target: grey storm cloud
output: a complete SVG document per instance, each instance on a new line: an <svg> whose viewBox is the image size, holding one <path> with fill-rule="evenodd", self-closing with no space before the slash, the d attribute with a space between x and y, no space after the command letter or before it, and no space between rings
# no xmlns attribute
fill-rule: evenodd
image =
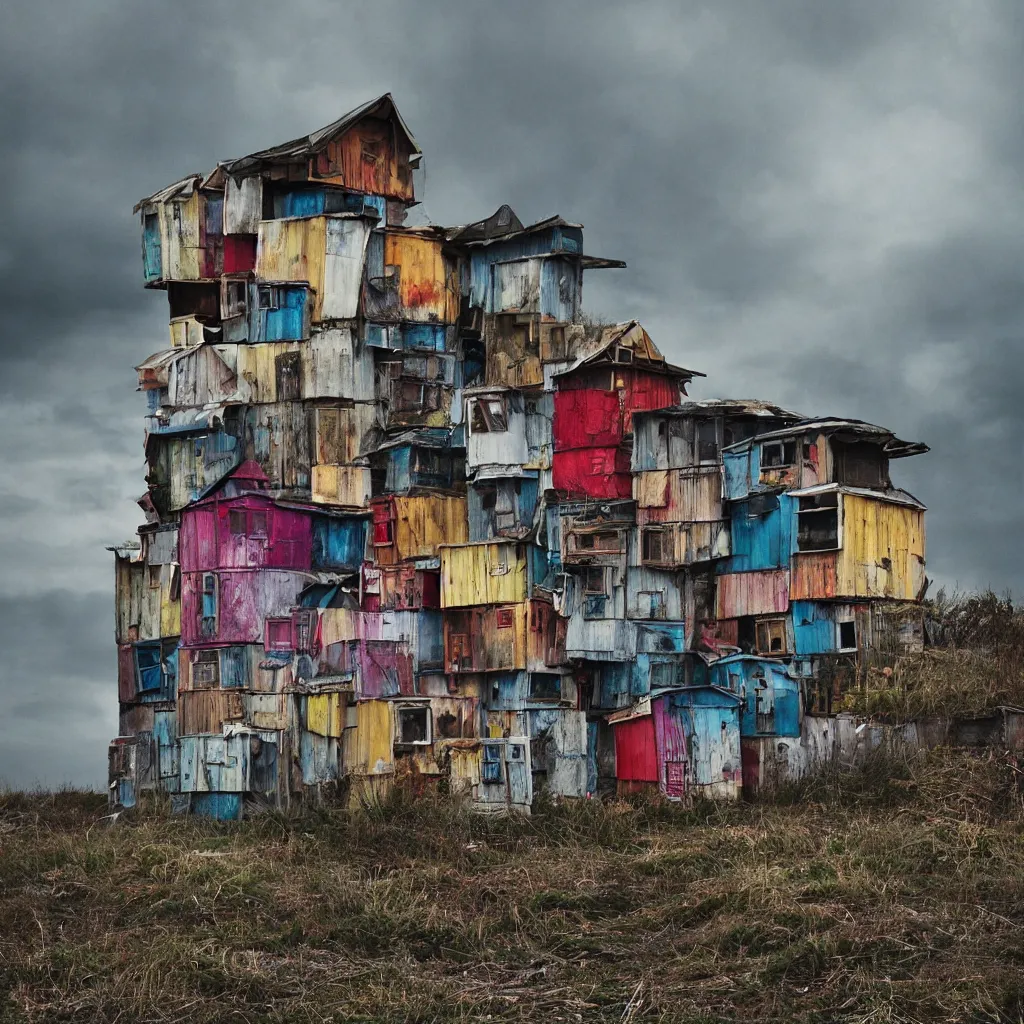
<svg viewBox="0 0 1024 1024"><path fill-rule="evenodd" d="M640 318L671 361L708 373L695 396L761 396L810 414L829 412L880 422L934 450L896 467L900 482L929 505L929 572L939 585L1022 589L1024 493L1021 470L1024 308L1024 113L1020 110L1024 16L1013 0L864 0L852 5L803 0L515 3L294 0L286 5L186 0L156 6L123 0L10 4L0 41L0 300L0 430L4 439L0 500L0 777L12 785L103 784L105 740L117 730L110 545L129 537L141 517L132 501L145 488L140 397L134 391L133 365L166 345L166 298L142 288L135 201L183 175L313 130L374 95L390 90L424 150L420 217L443 223L474 221L508 201L525 222L557 212L586 224L588 251L627 260L629 269L589 274L585 305L603 317Z"/></svg>

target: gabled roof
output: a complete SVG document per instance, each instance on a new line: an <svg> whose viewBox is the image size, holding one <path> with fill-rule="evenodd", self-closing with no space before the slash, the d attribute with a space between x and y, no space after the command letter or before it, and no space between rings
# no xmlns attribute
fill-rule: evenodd
<svg viewBox="0 0 1024 1024"><path fill-rule="evenodd" d="M896 437L890 429L858 420L829 417L801 420L787 427L755 436L727 447L723 451L741 451L755 443L799 437L811 433L822 433L830 436L841 435L846 439L878 444L889 459L900 458L929 452L930 448L925 443L904 441Z"/></svg>
<svg viewBox="0 0 1024 1024"><path fill-rule="evenodd" d="M627 322L600 326L586 331L582 340L576 345L573 362L569 366L552 375L556 378L573 372L585 365L601 361L607 352L615 346L619 346L630 349L646 369L657 369L668 374L689 380L706 375L698 371L694 371L668 364L643 327L635 320ZM638 364L609 361L614 365L624 369Z"/></svg>
<svg viewBox="0 0 1024 1024"><path fill-rule="evenodd" d="M492 216L470 224L445 228L446 240L471 247L482 247L545 231L560 227L582 230L583 224L570 222L558 215L524 226L509 205L503 204ZM566 251L547 254L540 253L532 254L539 257L547 255L579 258L583 269L597 269L602 268L621 269L627 267L624 261Z"/></svg>
<svg viewBox="0 0 1024 1024"><path fill-rule="evenodd" d="M393 117L407 140L415 157L422 154L412 134L402 118L390 93L386 93L345 114L334 122L306 136L236 159L222 162L221 166L226 173L234 177L244 176L272 164L294 162L308 158L325 148L329 143L368 116Z"/></svg>
<svg viewBox="0 0 1024 1024"><path fill-rule="evenodd" d="M173 200L188 200L202 184L204 180L204 174L193 173L167 186L153 194L137 202L133 208L133 213L137 212L145 205L163 203Z"/></svg>

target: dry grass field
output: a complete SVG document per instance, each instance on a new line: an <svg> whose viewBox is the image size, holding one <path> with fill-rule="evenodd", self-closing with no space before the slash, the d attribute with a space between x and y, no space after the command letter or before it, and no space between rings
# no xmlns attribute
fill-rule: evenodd
<svg viewBox="0 0 1024 1024"><path fill-rule="evenodd" d="M79 793L0 795L0 1021L302 1022L615 1021L1015 1022L1024 1020L1024 831L1019 768L1007 759L941 751L900 762L879 756L860 771L822 776L767 803L690 809L628 803L545 808L526 820L475 816L443 803L395 803L357 815L329 808L296 818L267 815L235 825L169 818L160 806L107 822L102 797Z"/></svg>

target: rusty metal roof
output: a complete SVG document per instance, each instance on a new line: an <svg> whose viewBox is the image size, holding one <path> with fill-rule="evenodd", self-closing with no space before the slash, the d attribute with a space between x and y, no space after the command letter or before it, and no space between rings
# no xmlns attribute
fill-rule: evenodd
<svg viewBox="0 0 1024 1024"><path fill-rule="evenodd" d="M271 164L301 160L313 155L323 149L328 143L367 116L393 115L412 148L414 156L413 165L422 152L408 127L402 118L390 92L386 93L350 111L332 123L308 135L300 137L274 147L232 160L224 161L220 165L226 173L234 177L240 177Z"/></svg>
<svg viewBox="0 0 1024 1024"><path fill-rule="evenodd" d="M854 419L825 417L801 420L787 427L755 436L722 449L730 451L740 451L754 443L801 436L811 432L823 433L829 435L843 434L857 440L881 445L885 454L890 458L901 458L928 452L930 448L925 443L905 441L898 438L887 428Z"/></svg>

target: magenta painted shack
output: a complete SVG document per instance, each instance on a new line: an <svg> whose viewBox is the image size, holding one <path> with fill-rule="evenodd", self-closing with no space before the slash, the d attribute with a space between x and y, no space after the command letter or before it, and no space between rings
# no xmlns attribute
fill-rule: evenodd
<svg viewBox="0 0 1024 1024"><path fill-rule="evenodd" d="M279 505L266 493L267 477L256 463L248 462L238 468L215 493L182 512L179 540L182 573L227 569L268 568L310 571L312 556L312 521L309 511Z"/></svg>
<svg viewBox="0 0 1024 1024"><path fill-rule="evenodd" d="M289 618L293 607L297 602L297 596L312 580L309 573L264 568L260 569L235 569L182 573L182 605L181 638L183 647L215 646L221 644L264 643L266 618Z"/></svg>

